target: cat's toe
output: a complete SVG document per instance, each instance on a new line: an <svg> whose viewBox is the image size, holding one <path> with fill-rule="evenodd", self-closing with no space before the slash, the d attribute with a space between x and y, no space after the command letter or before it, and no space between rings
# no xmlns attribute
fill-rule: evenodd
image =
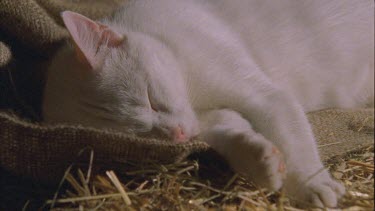
<svg viewBox="0 0 375 211"><path fill-rule="evenodd" d="M309 190L311 191L308 196L310 200L309 200L312 204L313 206L318 207L336 207L337 205L338 196L332 188L326 185L322 185L320 186L313 187Z"/></svg>
<svg viewBox="0 0 375 211"><path fill-rule="evenodd" d="M345 187L343 185L338 182L332 180L330 184L329 182L329 184L331 187L335 192L340 199L345 193Z"/></svg>
<svg viewBox="0 0 375 211"><path fill-rule="evenodd" d="M252 155L256 155L251 160L251 170L250 168L251 173L248 174L250 179L260 186L265 187L271 190L278 190L282 187L286 172L285 165L282 153L274 146L267 142L263 142L258 148L257 152Z"/></svg>
<svg viewBox="0 0 375 211"><path fill-rule="evenodd" d="M286 172L285 165L282 155L278 149L277 151L277 148L273 146L271 151L269 151L265 150L265 154L263 158L258 164L256 169L260 172L264 172L264 175L260 174L256 177L258 182L259 183L263 186L268 188L272 190L277 190L281 188L283 183L283 180L285 177Z"/></svg>
<svg viewBox="0 0 375 211"><path fill-rule="evenodd" d="M297 204L302 207L317 207L321 208L328 207L332 208L337 206L339 200L345 192L344 186L330 178L326 178L324 179L315 181L311 183L304 185L299 185L299 190L294 193L294 197L293 195L291 199L295 199Z"/></svg>
<svg viewBox="0 0 375 211"><path fill-rule="evenodd" d="M245 133L233 133L233 137L232 139L238 147L236 149L236 153L228 156L230 164L233 168L235 170L243 175L256 184L262 187L265 187L271 190L277 190L282 187L285 176L286 171L285 164L282 153L272 144L262 136L250 136Z"/></svg>

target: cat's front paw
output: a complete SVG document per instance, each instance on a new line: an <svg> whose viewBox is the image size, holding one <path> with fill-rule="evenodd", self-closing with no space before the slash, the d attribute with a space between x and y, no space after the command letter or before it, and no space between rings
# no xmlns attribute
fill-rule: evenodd
<svg viewBox="0 0 375 211"><path fill-rule="evenodd" d="M244 134L240 134L233 140L236 140L238 145L238 149L233 157L235 158L231 161L231 165L237 172L241 173L247 177L256 184L262 187L266 187L272 190L277 190L281 188L283 184L283 181L286 175L285 163L282 154L276 147L263 137L259 136L248 136Z"/></svg>
<svg viewBox="0 0 375 211"><path fill-rule="evenodd" d="M310 180L299 183L294 181L287 181L287 194L289 194L291 199L298 205L304 207L317 207L321 208L328 207L336 207L339 199L344 195L345 189L343 185L335 181L329 176L328 172L323 172L322 175L318 175Z"/></svg>

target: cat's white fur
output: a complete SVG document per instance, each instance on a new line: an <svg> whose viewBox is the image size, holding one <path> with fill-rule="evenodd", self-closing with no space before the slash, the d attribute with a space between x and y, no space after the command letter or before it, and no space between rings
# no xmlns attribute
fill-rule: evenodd
<svg viewBox="0 0 375 211"><path fill-rule="evenodd" d="M73 46L65 46L58 54L51 65L45 92L43 110L45 121L52 122L76 123L101 128L111 128L127 132L152 134L157 131L173 138L174 128L180 128L187 138L199 135L228 160L232 167L260 184L276 190L283 185L290 196L300 202L309 202L316 206L337 206L337 200L344 192L343 186L332 180L320 161L315 141L305 113L310 111L333 107L350 108L373 104L374 90L374 2L369 0L285 0L281 1L261 0L194 0L186 1L164 0L138 0L129 2L111 17L100 21L110 32L103 42L97 40L103 38L102 28L92 28L88 19L71 12L63 12L63 19L80 51L76 53ZM86 61L82 63L82 54ZM155 110L151 109L150 100Z"/></svg>

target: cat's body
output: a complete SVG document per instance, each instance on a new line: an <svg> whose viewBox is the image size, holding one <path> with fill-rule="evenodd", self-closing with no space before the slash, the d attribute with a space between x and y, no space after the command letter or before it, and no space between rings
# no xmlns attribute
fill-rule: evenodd
<svg viewBox="0 0 375 211"><path fill-rule="evenodd" d="M289 194L303 201L308 201L318 206L335 206L338 198L343 192L343 188L331 179L326 171L318 172L324 167L320 162L312 132L304 112L334 107L349 108L373 104L374 89L374 27L373 23L374 3L370 1L344 1L340 0L322 1L293 1L233 0L181 1L165 0L155 1L139 0L129 2L111 18L104 20L98 25L74 13L66 12L63 18L79 50L76 54L72 47L65 47L57 56L51 66L46 88L44 104L44 118L50 122L80 123L84 125L140 133L161 132L179 141L199 135L227 159L234 169L248 176L258 183L276 189L283 185L283 177L286 173L285 186Z"/></svg>

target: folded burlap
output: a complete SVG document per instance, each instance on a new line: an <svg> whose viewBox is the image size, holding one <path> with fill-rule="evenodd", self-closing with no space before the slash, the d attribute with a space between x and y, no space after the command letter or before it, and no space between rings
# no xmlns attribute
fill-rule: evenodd
<svg viewBox="0 0 375 211"><path fill-rule="evenodd" d="M9 49L4 43L0 42L0 66L4 66L10 61L11 57L11 53Z"/></svg>
<svg viewBox="0 0 375 211"><path fill-rule="evenodd" d="M114 9L127 0L63 0L65 1L57 0L0 0L0 30L12 37L12 42L21 42L22 44L31 48L39 53L46 54L50 54L50 48L54 46L54 44L66 38L68 34L63 25L60 17L60 13L65 10L70 10L79 12L94 19L100 18L111 13Z"/></svg>
<svg viewBox="0 0 375 211"><path fill-rule="evenodd" d="M55 182L59 180L68 166L73 163L88 163L89 153L94 152L94 163L96 167L103 167L112 168L116 166L120 163L133 162L144 163L148 162L169 163L179 162L193 152L207 151L208 147L204 142L194 142L183 144L175 144L166 141L150 139L146 139L120 133L107 131L103 131L75 126L43 126L36 124L32 124L21 120L15 116L0 112L0 166L9 171L15 174L46 182ZM87 153L81 154L82 149Z"/></svg>
<svg viewBox="0 0 375 211"><path fill-rule="evenodd" d="M0 167L16 175L22 176L45 182L58 182L66 169L72 162L87 162L89 157L88 152L94 151L94 165L109 168L116 164L128 162L154 162L171 163L180 161L192 153L199 152L206 152L209 148L205 143L197 142L177 145L163 141L144 139L125 134L107 131L103 131L75 126L50 126L32 123L26 121L15 115L8 112L0 112ZM17 65L27 60L38 62L36 55L42 55L43 60L48 60L56 48L56 44L69 37L63 26L59 15L61 11L66 10L78 11L92 18L98 18L109 14L123 2L114 0L8 0L0 0L0 37L7 37L0 41L0 74L3 67L11 63L11 67L22 73L33 71L37 72L36 66L24 65ZM313 126L318 142L321 155L324 160L355 150L372 145L374 138L374 109L359 109L357 110L328 110L316 112L309 114L309 119ZM23 55L19 59L14 55ZM11 110L18 110L15 105ZM27 53L22 52L27 48ZM15 96L7 96L11 99Z"/></svg>

